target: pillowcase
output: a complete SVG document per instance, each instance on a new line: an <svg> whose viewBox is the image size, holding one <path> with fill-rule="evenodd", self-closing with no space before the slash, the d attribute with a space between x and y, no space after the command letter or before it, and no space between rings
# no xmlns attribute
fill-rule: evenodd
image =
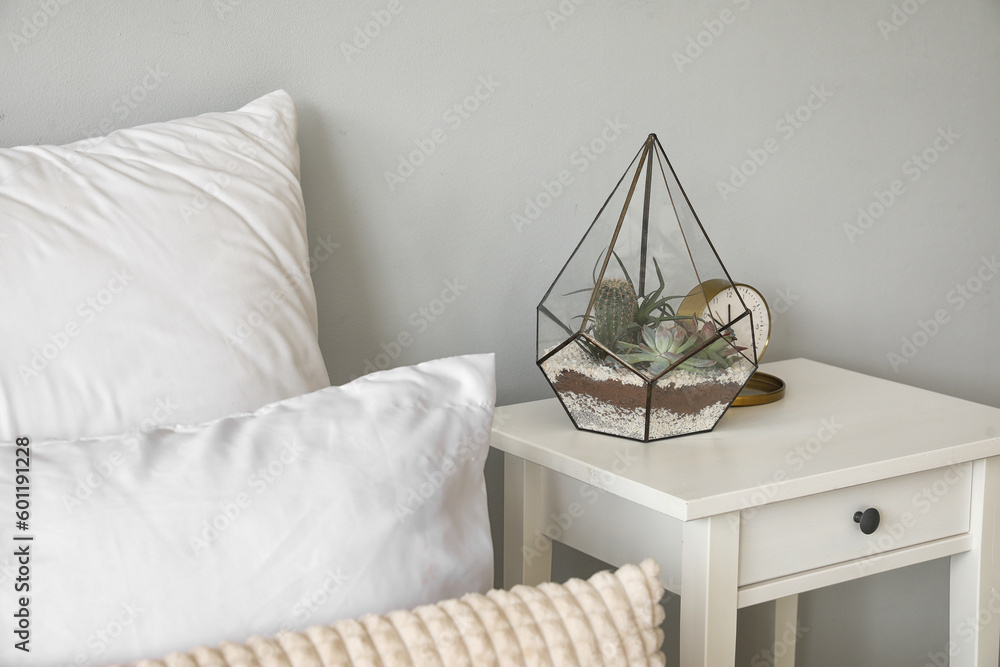
<svg viewBox="0 0 1000 667"><path fill-rule="evenodd" d="M109 664L186 649L193 645L324 624L366 613L383 613L491 588L493 557L483 474L495 399L493 355L474 355L370 374L343 386L329 388L202 425L161 428L135 438L116 436L77 440L31 440L27 479L17 479L16 443L0 444L0 542L0 613L7 638L0 646L0 663L6 667ZM15 486L30 486L27 532L15 529ZM27 617L30 654L15 649L10 625ZM11 595L22 564L11 552L26 547L27 590Z"/></svg>
<svg viewBox="0 0 1000 667"><path fill-rule="evenodd" d="M330 627L312 627L303 633L285 633L271 639L255 637L241 645L225 642L216 650L200 647L185 655L174 654L168 661L150 660L134 667L173 667L203 665L218 667L243 667L250 664L265 667L352 667L356 666L411 667L465 665L469 667L489 667L519 665L526 667L579 666L664 666L666 660L662 648L664 633L659 627L666 615L660 602L665 589L658 580L659 566L651 558L638 565L626 565L613 573L603 570L586 581L572 579L564 584L544 583L536 587L516 586L510 591L494 590L485 595L473 594L408 611L396 611L384 616L371 615L339 622Z"/></svg>
<svg viewBox="0 0 1000 667"><path fill-rule="evenodd" d="M158 424L200 423L330 385L317 342L317 317L299 176L296 108L287 93L278 90L235 111L142 126L63 146L30 146L0 150L0 285L0 310L6 321L0 332L0 439L22 436L69 438L149 429ZM334 245L325 240L312 261L327 257Z"/></svg>

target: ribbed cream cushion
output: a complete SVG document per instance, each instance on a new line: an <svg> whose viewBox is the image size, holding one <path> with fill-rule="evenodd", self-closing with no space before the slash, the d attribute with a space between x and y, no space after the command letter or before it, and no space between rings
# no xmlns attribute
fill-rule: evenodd
<svg viewBox="0 0 1000 667"><path fill-rule="evenodd" d="M662 622L665 614L660 603L664 590L658 579L659 566L650 558L638 566L627 565L614 572L599 572L587 581L573 579L563 584L545 583L536 587L516 586L510 591L494 590L484 595L473 594L408 611L395 611L383 616L370 615L325 626L312 627L301 633L283 633L269 639L254 637L244 644L224 642L214 649L199 647L186 654L172 654L161 660L140 660L134 667L478 667L482 666L567 667L664 665Z"/></svg>

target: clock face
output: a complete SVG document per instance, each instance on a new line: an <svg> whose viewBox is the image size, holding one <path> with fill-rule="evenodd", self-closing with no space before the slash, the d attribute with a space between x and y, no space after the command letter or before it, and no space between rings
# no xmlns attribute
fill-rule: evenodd
<svg viewBox="0 0 1000 667"><path fill-rule="evenodd" d="M743 353L750 359L754 360L754 351L756 350L756 362L762 357L768 343L770 331L770 316L768 307L762 295L756 290L748 285L736 284L735 287L726 287L711 299L702 315L705 320L714 314L714 320L723 325L731 321L743 311L743 303L750 312L750 316L742 319L732 325L735 341L738 346L747 348ZM738 297L736 291L740 292Z"/></svg>

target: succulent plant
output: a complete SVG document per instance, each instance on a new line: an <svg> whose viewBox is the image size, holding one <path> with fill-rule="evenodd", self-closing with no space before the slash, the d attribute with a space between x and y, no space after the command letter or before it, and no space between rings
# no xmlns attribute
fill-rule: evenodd
<svg viewBox="0 0 1000 667"><path fill-rule="evenodd" d="M678 368L697 373L702 373L729 368L740 358L739 351L745 349L734 345L731 331L725 331L715 340L699 350L701 346L716 337L717 330L713 321L704 322L696 317L684 317L648 325L642 329L642 343L636 344L625 342L619 342L620 358L631 364L649 364L645 371L651 376L657 376L679 361L683 359ZM684 359L693 349L699 351Z"/></svg>
<svg viewBox="0 0 1000 667"><path fill-rule="evenodd" d="M605 278L597 286L594 300L592 333L595 339L609 350L613 350L619 341L635 342L634 327L639 306L637 297L632 282L621 278Z"/></svg>
<svg viewBox="0 0 1000 667"><path fill-rule="evenodd" d="M595 287L585 288L567 294L595 291L594 303L590 319L591 325L587 330L605 349L613 351L619 349L619 343L631 344L636 342L643 327L675 319L675 312L669 302L682 296L661 296L665 286L663 276L655 257L653 261L659 284L658 288L644 295L637 295L632 279L620 257L612 251L613 256L621 269L624 278L616 277L603 278L598 282L597 278L599 259L594 268ZM607 355L601 348L589 342L582 342L585 348L598 361L604 360Z"/></svg>

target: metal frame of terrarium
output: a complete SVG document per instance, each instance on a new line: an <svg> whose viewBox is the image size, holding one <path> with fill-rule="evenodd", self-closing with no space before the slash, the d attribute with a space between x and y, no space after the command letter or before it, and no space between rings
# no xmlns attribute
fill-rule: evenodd
<svg viewBox="0 0 1000 667"><path fill-rule="evenodd" d="M752 315L739 293L734 291L744 311L725 323L720 322L705 300L703 293L696 291L705 284L687 238L672 188L667 182L666 169L670 173L689 212L729 285L735 284L703 226L656 135L651 133L631 162L538 305L539 321L536 331L536 352L539 356L536 363L559 398L560 403L570 419L579 430L598 432L646 442L711 431L756 370L758 354L752 338L748 348L736 347L730 331L729 338L725 337L734 323ZM623 262L615 253L615 248L645 164L641 241L639 260L638 295L645 295L648 253L651 190L654 166L658 166L691 266L698 284L683 298L703 304L711 317L715 332L714 336L687 350L684 356L654 375L646 373L588 333L588 328L593 327L593 315L599 287L604 279L613 255L628 278ZM624 368L642 380L645 387L644 423L642 437L627 435L581 426L566 404L561 393L544 368L544 363L572 344L584 346L584 342L601 350ZM661 380L668 377L688 361L720 340L726 339L751 367L711 427L679 433L651 437L654 389ZM603 255L586 310L582 316L579 329L573 330L547 308L546 304L563 275L572 263L633 167L634 171L626 198L610 241ZM542 313L565 331L568 338L541 355L541 317ZM654 264L663 289L663 279L654 256ZM752 359L743 354L744 349L752 353ZM700 293L701 303L696 300Z"/></svg>

